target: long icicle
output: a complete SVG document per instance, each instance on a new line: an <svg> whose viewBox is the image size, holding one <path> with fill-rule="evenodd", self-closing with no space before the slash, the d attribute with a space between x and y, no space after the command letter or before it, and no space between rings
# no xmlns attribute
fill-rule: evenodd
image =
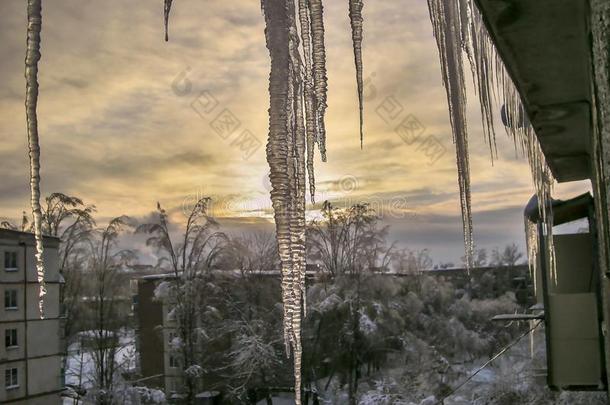
<svg viewBox="0 0 610 405"><path fill-rule="evenodd" d="M456 158L458 169L458 178L464 235L465 253L467 269L471 269L473 264L474 244L472 230L472 221L468 141L466 114L466 94L462 60L461 55L461 36L460 13L457 1L437 0L428 0L430 15L439 52L442 72L443 83L446 91L449 108L450 121L453 134L453 138L456 148Z"/></svg>
<svg viewBox="0 0 610 405"><path fill-rule="evenodd" d="M38 74L38 63L41 57L40 50L40 37L42 21L41 0L28 0L27 7L27 48L25 62L26 94L25 100L30 167L31 204L34 222L34 230L36 246L36 260L37 280L39 284L39 307L40 317L44 318L44 297L46 293L45 274L43 256L42 216L40 202L40 152L37 116L38 84L37 78Z"/></svg>
<svg viewBox="0 0 610 405"><path fill-rule="evenodd" d="M165 41L167 42L169 38L168 35L169 18L171 9L172 3L173 0L164 0L164 21Z"/></svg>
<svg viewBox="0 0 610 405"><path fill-rule="evenodd" d="M356 73L357 88L359 105L359 118L360 146L363 147L363 78L362 49L363 29L362 25L363 21L362 12L363 4L363 0L349 0L349 15L352 34L353 47Z"/></svg>
<svg viewBox="0 0 610 405"><path fill-rule="evenodd" d="M462 21L466 34L463 39L464 45L471 67L473 81L479 100L483 132L484 137L490 149L490 156L493 164L494 158L497 157L497 147L496 142L493 111L497 104L494 104L494 58L491 57L494 47L490 37L483 32L485 29L481 15L473 2L462 0L462 9L467 11L462 12L462 17L467 19Z"/></svg>
<svg viewBox="0 0 610 405"><path fill-rule="evenodd" d="M295 101L294 108L295 114L294 141L296 182L295 203L296 214L295 216L296 220L293 232L294 237L293 246L293 259L295 274L298 277L297 292L300 301L302 296L303 304L301 310L305 312L304 302L305 298L305 228L306 188L306 128L304 98L304 86L302 74L302 63L299 52L299 40L296 23L293 17L291 27L291 44L295 45L290 47L291 55L291 63L295 73L294 77Z"/></svg>
<svg viewBox="0 0 610 405"><path fill-rule="evenodd" d="M322 0L309 0L309 6L311 22L312 50L314 91L316 102L316 123L318 138L317 140L320 151L322 161L326 163L326 133L324 117L327 106L327 83L326 62L324 34L323 9Z"/></svg>
<svg viewBox="0 0 610 405"><path fill-rule="evenodd" d="M299 46L294 0L263 0L262 5L266 22L265 34L271 60L270 89L270 119L269 138L267 146L267 159L270 167L271 197L275 215L277 239L282 269L282 297L284 309L284 334L287 353L292 349L294 364L295 392L295 404L301 405L301 360L302 354L301 331L302 304L304 289L305 253L305 150L306 146L305 124L303 120L303 85L301 75L302 66L298 52Z"/></svg>
<svg viewBox="0 0 610 405"><path fill-rule="evenodd" d="M293 156L291 161L294 173L292 199L292 210L290 222L291 239L292 279L292 294L291 298L293 309L291 332L293 336L293 355L295 386L295 404L301 404L301 363L302 355L301 332L301 322L303 314L303 305L305 293L305 218L305 192L306 188L305 179L305 129L303 105L303 85L300 73L301 65L298 48L298 36L294 20L293 3L290 2L289 14L291 18L291 24L289 44L291 63L292 89L294 93L292 108L294 112L292 126L292 134L293 138L292 145Z"/></svg>
<svg viewBox="0 0 610 405"><path fill-rule="evenodd" d="M269 117L269 134L266 150L268 163L270 167L271 197L275 220L279 254L281 263L282 279L282 296L284 304L284 334L286 341L286 349L289 350L289 338L288 334L292 320L292 311L286 304L292 286L288 279L292 272L292 265L290 251L290 232L289 221L290 187L287 162L288 156L288 128L287 124L288 118L287 108L288 102L289 63L288 44L288 18L284 0L263 0L262 5L266 22L265 34L271 62L269 89L270 100Z"/></svg>
<svg viewBox="0 0 610 405"><path fill-rule="evenodd" d="M306 125L306 147L307 159L306 163L309 182L309 189L311 202L315 204L315 184L314 161L314 146L317 138L316 119L316 105L314 92L312 58L312 45L310 25L309 4L309 0L299 0L299 18L301 33L301 39L304 57L305 73L304 90Z"/></svg>

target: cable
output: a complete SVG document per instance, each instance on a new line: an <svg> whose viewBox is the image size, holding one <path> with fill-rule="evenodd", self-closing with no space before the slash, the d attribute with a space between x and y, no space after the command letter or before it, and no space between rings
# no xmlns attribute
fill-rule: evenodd
<svg viewBox="0 0 610 405"><path fill-rule="evenodd" d="M523 338L528 335L538 327L542 322L540 319L534 326L522 334L506 346L486 362L481 366L472 374L465 380L460 384L454 388L446 395L436 402L436 405L442 404L444 400L451 396L471 380L481 371L517 343Z"/></svg>

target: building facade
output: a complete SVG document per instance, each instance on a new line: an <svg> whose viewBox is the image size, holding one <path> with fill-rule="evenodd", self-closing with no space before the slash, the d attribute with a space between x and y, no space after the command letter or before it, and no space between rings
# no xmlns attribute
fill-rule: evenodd
<svg viewBox="0 0 610 405"><path fill-rule="evenodd" d="M61 280L58 255L59 239L50 237L44 237L44 259L46 274L45 278L47 291L44 301L44 319L40 319L38 301L38 286L35 262L35 243L33 234L5 229L0 229L0 296L3 301L0 311L0 336L4 339L0 347L0 404L54 405L61 403L60 394L63 387L60 298Z"/></svg>
<svg viewBox="0 0 610 405"><path fill-rule="evenodd" d="M137 341L140 360L140 371L147 386L164 390L169 397L180 392L182 385L182 368L177 357L172 352L172 342L177 335L177 325L175 320L172 316L172 305L164 300L156 299L155 290L161 282L174 280L174 276L170 274L159 274L157 275L148 275L138 278L137 287L137 295L135 312L137 320Z"/></svg>

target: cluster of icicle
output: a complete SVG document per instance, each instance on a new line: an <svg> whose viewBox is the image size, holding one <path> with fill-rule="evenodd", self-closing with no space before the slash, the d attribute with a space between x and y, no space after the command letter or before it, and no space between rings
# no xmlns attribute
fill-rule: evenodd
<svg viewBox="0 0 610 405"><path fill-rule="evenodd" d="M509 137L513 140L517 149L527 156L539 203L540 217L544 220L547 242L548 256L552 277L556 277L555 271L552 232L551 192L554 179L547 164L533 129L529 122L519 94L506 69L484 24L482 16L474 0L428 0L428 6L440 57L443 82L447 95L450 119L456 151L461 206L467 268L472 267L474 246L472 230L470 180L466 110L465 76L463 66L463 56L468 60L480 105L484 138L489 145L492 162L497 153L496 147L493 110L502 106L506 123L505 128ZM531 249L536 249L537 244L533 244Z"/></svg>
<svg viewBox="0 0 610 405"><path fill-rule="evenodd" d="M40 202L40 152L37 120L38 78L38 63L40 59L40 37L42 20L41 5L41 0L28 0L27 7L27 43L25 63L26 93L25 104L26 110L27 130L30 164L30 174L31 204L34 221L34 228L36 248L36 260L37 280L39 284L39 308L40 318L44 317L44 297L46 293L45 282L45 273L43 256L42 216Z"/></svg>
<svg viewBox="0 0 610 405"><path fill-rule="evenodd" d="M326 144L325 113L327 106L327 80L325 43L322 0L260 0L266 23L265 35L271 61L269 88L270 99L269 118L269 135L266 149L268 163L270 167L271 197L276 226L276 235L281 263L282 279L281 285L284 312L283 327L287 356L292 352L294 360L295 400L297 405L301 405L301 321L305 313L305 274L306 270L305 247L305 225L306 191L308 182L311 203L315 198L314 153L317 144L322 161L326 161ZM352 33L360 118L360 142L362 147L363 133L362 14L363 0L349 0L349 15ZM172 0L164 0L165 39L168 39L168 23Z"/></svg>
<svg viewBox="0 0 610 405"><path fill-rule="evenodd" d="M323 7L321 0L261 0L266 23L265 33L271 61L270 84L269 135L267 147L267 159L270 167L271 197L275 215L277 239L282 268L282 293L284 308L284 333L287 355L291 350L294 358L295 404L301 404L301 321L305 313L305 272L306 268L305 251L306 176L309 180L310 199L314 203L315 185L313 164L314 148L317 143L323 161L326 160L326 134L324 121L327 87L324 38ZM350 1L349 7L355 58L360 109L360 135L362 140L362 60L361 53L362 31L362 1Z"/></svg>

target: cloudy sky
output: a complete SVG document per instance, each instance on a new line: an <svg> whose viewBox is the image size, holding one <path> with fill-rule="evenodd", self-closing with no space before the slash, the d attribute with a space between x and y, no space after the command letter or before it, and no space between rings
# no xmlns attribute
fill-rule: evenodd
<svg viewBox="0 0 610 405"><path fill-rule="evenodd" d="M184 211L197 197L208 195L214 198L214 213L230 231L256 227L270 227L271 218L265 152L268 101L267 86L269 60L265 45L263 19L259 0L175 0L172 12L169 43L163 41L162 0L50 0L43 3L42 58L40 68L39 126L42 151L42 193L59 191L80 197L97 206L100 220L122 214L145 218L160 200L176 221L184 220ZM364 56L366 91L364 150L360 150L357 129L357 99L346 1L326 1L325 18L329 88L327 163L316 161L319 200L334 200L338 206L368 200L392 227L391 237L410 249L429 248L437 261L458 261L463 251L455 158L437 52L425 2L366 1ZM470 94L469 118L475 239L478 246L491 248L513 242L523 244L522 208L533 192L527 165L500 129L498 136L499 159L492 165L483 139L475 94ZM28 168L24 105L25 6L23 0L1 0L0 9L0 217L14 219L28 206ZM588 183L558 184L555 197L570 197L589 188ZM239 125L232 134L217 130L217 117L229 114ZM404 120L422 125L417 138L399 130ZM248 149L238 142L245 130L254 141Z"/></svg>

